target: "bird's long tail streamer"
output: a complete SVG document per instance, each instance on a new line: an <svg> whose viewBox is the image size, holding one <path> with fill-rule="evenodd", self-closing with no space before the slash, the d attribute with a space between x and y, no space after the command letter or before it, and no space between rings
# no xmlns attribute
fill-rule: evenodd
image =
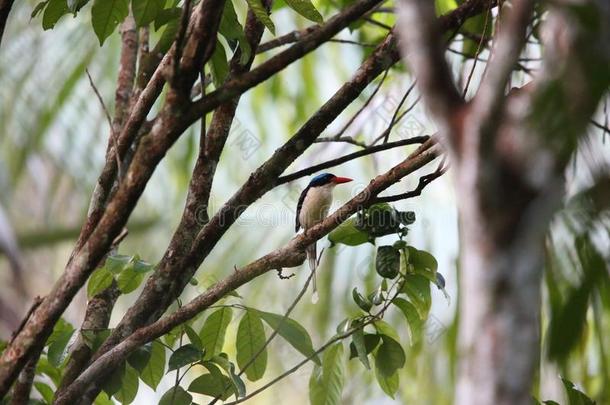
<svg viewBox="0 0 610 405"><path fill-rule="evenodd" d="M306 252L310 269L313 274L312 277L312 284L313 288L312 303L316 303L318 300L318 296L316 280L316 273L315 275L317 264L317 255L316 242L307 247Z"/></svg>

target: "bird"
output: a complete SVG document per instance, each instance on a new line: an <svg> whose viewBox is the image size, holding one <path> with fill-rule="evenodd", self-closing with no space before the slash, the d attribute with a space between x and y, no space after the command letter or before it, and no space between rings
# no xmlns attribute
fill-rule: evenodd
<svg viewBox="0 0 610 405"><path fill-rule="evenodd" d="M336 185L352 181L351 178L336 176L330 173L323 173L315 176L301 194L297 205L295 223L295 233L302 227L305 233L311 228L326 218L332 203L332 191ZM315 270L317 266L316 241L306 248L306 253L310 269L312 273L313 295L311 300L315 303L317 300L317 291Z"/></svg>

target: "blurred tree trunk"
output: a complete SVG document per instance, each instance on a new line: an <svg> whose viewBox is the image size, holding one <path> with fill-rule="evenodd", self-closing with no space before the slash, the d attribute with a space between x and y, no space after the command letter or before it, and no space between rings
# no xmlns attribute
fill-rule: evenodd
<svg viewBox="0 0 610 405"><path fill-rule="evenodd" d="M540 357L540 295L545 233L552 215L561 205L564 186L564 172L580 138L586 133L586 127L609 83L608 69L610 58L609 5L608 1L561 1L551 4L543 26L544 52L543 70L529 84L506 94L506 89L522 50L533 15L534 0L513 0L501 11L491 51L491 58L475 96L467 102L463 100L463 92L456 88L451 70L445 59L443 40L435 23L433 3L423 0L405 0L400 3L400 24L403 40L403 55L415 72L421 91L452 155L460 217L461 261L459 348L460 356L455 403L471 405L526 404L532 401L531 388Z"/></svg>

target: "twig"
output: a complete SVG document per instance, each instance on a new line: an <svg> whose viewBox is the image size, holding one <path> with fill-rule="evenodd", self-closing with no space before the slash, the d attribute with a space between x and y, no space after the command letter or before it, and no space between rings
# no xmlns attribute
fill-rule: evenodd
<svg viewBox="0 0 610 405"><path fill-rule="evenodd" d="M390 69L386 69L382 77L374 90L361 107L347 122L342 128L339 132L330 138L339 139L343 135L348 128L356 119L367 107L378 92L383 84L388 74L389 70Z"/></svg>
<svg viewBox="0 0 610 405"><path fill-rule="evenodd" d="M426 186L436 179L443 175L447 171L449 167L445 165L445 159L443 159L435 171L427 175L420 177L417 187L413 190L402 194L376 198L376 203L385 203L397 201L415 197L420 195Z"/></svg>
<svg viewBox="0 0 610 405"><path fill-rule="evenodd" d="M407 145L420 144L425 142L431 137L427 136L421 136L375 146L367 147L366 149L355 152L336 159L331 160L284 176L280 176L276 181L276 185L280 185L312 174L324 169L330 168L361 157L385 150Z"/></svg>
<svg viewBox="0 0 610 405"><path fill-rule="evenodd" d="M375 25L388 31L392 31L392 27L373 19L369 17L364 17L363 20L374 25Z"/></svg>
<svg viewBox="0 0 610 405"><path fill-rule="evenodd" d="M289 317L291 313L302 298L308 289L310 283L313 277L314 273L311 271L305 283L300 291L279 322L277 326L270 335L267 339L264 344L252 357L247 363L243 366L238 374L240 376L251 366L261 353L268 347L271 342L278 334L280 329ZM223 396L229 387L226 387L224 392L209 403L209 405L213 405L217 402L219 398Z"/></svg>
<svg viewBox="0 0 610 405"><path fill-rule="evenodd" d="M477 47L474 60L468 76L467 81L463 90L462 94L462 98L465 98L468 90L475 70L479 55L483 47L483 43L486 38L488 25L489 21L489 17L491 13L491 1L485 14L485 18L484 23L483 32L479 41Z"/></svg>
<svg viewBox="0 0 610 405"><path fill-rule="evenodd" d="M324 143L339 142L347 143L364 148L368 147L367 146L366 143L358 141L351 137L344 136L339 138L333 137L322 137L318 138L313 142L316 143Z"/></svg>
<svg viewBox="0 0 610 405"><path fill-rule="evenodd" d="M184 44L188 26L189 25L191 10L191 4L192 0L185 0L183 7L179 29L177 33L175 42L176 46L174 54L173 63L173 78L177 78L179 73L180 65L180 61L184 47Z"/></svg>
<svg viewBox="0 0 610 405"><path fill-rule="evenodd" d="M87 67L86 72L90 84L95 94L99 101L104 112L109 125L110 131L110 135L112 147L114 151L114 155L116 162L117 170L118 174L117 179L117 183L120 183L122 176L122 167L117 144L117 137L114 131L112 123L112 119L100 93L97 88Z"/></svg>
<svg viewBox="0 0 610 405"><path fill-rule="evenodd" d="M394 126L396 122L397 116L402 106L414 88L416 83L415 79L413 82L406 91L395 110L392 117L390 122L386 130L386 133L384 139L384 143L387 143L388 141L391 130Z"/></svg>

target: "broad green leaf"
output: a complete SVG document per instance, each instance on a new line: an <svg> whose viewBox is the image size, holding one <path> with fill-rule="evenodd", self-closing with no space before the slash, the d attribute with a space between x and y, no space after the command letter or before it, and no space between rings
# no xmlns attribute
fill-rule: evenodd
<svg viewBox="0 0 610 405"><path fill-rule="evenodd" d="M399 374L400 373L396 372L392 375L388 377L383 375L381 371L377 368L375 368L375 376L379 386L387 395L394 399L399 387Z"/></svg>
<svg viewBox="0 0 610 405"><path fill-rule="evenodd" d="M101 391L95 399L94 401L94 405L115 405L115 402L109 398L109 396L103 391Z"/></svg>
<svg viewBox="0 0 610 405"><path fill-rule="evenodd" d="M88 282L87 287L87 295L89 299L93 298L96 295L112 285L113 275L105 267L101 267L94 271L91 276Z"/></svg>
<svg viewBox="0 0 610 405"><path fill-rule="evenodd" d="M361 230L356 227L356 218L351 218L341 224L331 232L328 237L329 241L333 243L339 243L350 246L355 246L369 242L369 237L367 233Z"/></svg>
<svg viewBox="0 0 610 405"><path fill-rule="evenodd" d="M152 352L152 343L147 343L146 345L140 346L129 356L127 360L128 364L138 371L141 375L146 368L151 358Z"/></svg>
<svg viewBox="0 0 610 405"><path fill-rule="evenodd" d="M464 36L462 48L462 52L469 57L474 57L479 47L479 41L474 40L469 36L482 37L485 31L485 36L489 36L491 22L491 18L488 17L488 21L487 22L488 26L485 30L485 22L486 18L484 13L468 19L463 25L461 31L472 35L468 36Z"/></svg>
<svg viewBox="0 0 610 405"><path fill-rule="evenodd" d="M596 403L581 391L577 389L571 381L562 378L562 380L566 394L568 398L568 405L593 405Z"/></svg>
<svg viewBox="0 0 610 405"><path fill-rule="evenodd" d="M225 354L222 353L213 357L210 361L222 367L229 376L231 380L237 398L244 397L246 394L246 389L245 384L239 375L235 374L235 367L234 363L230 362Z"/></svg>
<svg viewBox="0 0 610 405"><path fill-rule="evenodd" d="M203 350L203 345L201 340L197 333L193 330L191 326L190 326L186 324L184 326L184 330L191 343L200 350Z"/></svg>
<svg viewBox="0 0 610 405"><path fill-rule="evenodd" d="M132 10L134 18L138 26L145 26L149 24L154 21L158 14L164 7L164 0L132 0Z"/></svg>
<svg viewBox="0 0 610 405"><path fill-rule="evenodd" d="M241 51L240 62L241 64L245 64L249 59L251 55L251 48L245 36L244 30L237 17L232 1L225 1L223 14L220 22L219 31L226 39L239 41Z"/></svg>
<svg viewBox="0 0 610 405"><path fill-rule="evenodd" d="M368 312L372 308L372 304L368 298L366 298L361 294L358 292L356 286L352 291L352 297L354 301L363 311Z"/></svg>
<svg viewBox="0 0 610 405"><path fill-rule="evenodd" d="M402 288L402 292L406 293L412 303L416 307L421 319L426 319L431 305L430 281L425 276L414 274L407 274Z"/></svg>
<svg viewBox="0 0 610 405"><path fill-rule="evenodd" d="M182 9L178 7L173 7L171 8L163 9L158 12L156 17L154 21L154 26L156 32L163 26L167 24L171 21L175 22L180 18L182 13Z"/></svg>
<svg viewBox="0 0 610 405"><path fill-rule="evenodd" d="M409 245L407 248L409 252L408 261L417 269L427 269L435 274L438 268L438 264L436 260L433 255L428 252L423 250L419 250ZM431 281L436 282L435 278Z"/></svg>
<svg viewBox="0 0 610 405"><path fill-rule="evenodd" d="M392 338L396 341L400 340L398 335L396 331L390 324L385 321L381 320L378 320L374 322L374 326L377 331L378 335L384 335L388 336Z"/></svg>
<svg viewBox="0 0 610 405"><path fill-rule="evenodd" d="M404 366L406 359L405 354L400 344L392 338L386 335L381 335L381 339L382 341L375 354L375 367L380 372L383 377L390 377L397 372L396 371Z"/></svg>
<svg viewBox="0 0 610 405"><path fill-rule="evenodd" d="M182 387L178 386L174 386L164 393L159 402L158 405L190 405L192 402L192 395L185 391Z"/></svg>
<svg viewBox="0 0 610 405"><path fill-rule="evenodd" d="M137 372L131 366L126 366L119 391L115 393L114 397L123 404L129 404L134 401L137 394L139 384Z"/></svg>
<svg viewBox="0 0 610 405"><path fill-rule="evenodd" d="M100 347L110 334L110 329L85 330L81 329L80 333L83 340L86 345L94 352Z"/></svg>
<svg viewBox="0 0 610 405"><path fill-rule="evenodd" d="M377 348L381 339L380 340L380 335L376 334L365 333L363 337L365 350L365 354L367 355ZM353 341L350 344L350 359L355 358L359 356L357 349Z"/></svg>
<svg viewBox="0 0 610 405"><path fill-rule="evenodd" d="M131 256L123 255L115 254L117 255L112 255L108 256L105 262L104 267L110 272L115 275L120 274L127 265L131 262L132 258Z"/></svg>
<svg viewBox="0 0 610 405"><path fill-rule="evenodd" d="M457 0L435 0L435 4L436 12L437 15L442 15L447 13L450 11L454 10L458 5L456 1Z"/></svg>
<svg viewBox="0 0 610 405"><path fill-rule="evenodd" d="M45 0L40 2L33 8L33 9L30 15L30 18L33 19L41 12L44 10L49 0Z"/></svg>
<svg viewBox="0 0 610 405"><path fill-rule="evenodd" d="M166 357L165 348L161 343L156 340L152 342L151 349L151 355L149 360L145 367L140 374L140 377L145 384L154 389L155 391L165 372L165 361Z"/></svg>
<svg viewBox="0 0 610 405"><path fill-rule="evenodd" d="M263 349L266 339L263 323L256 311L247 310L240 322L238 328L236 342L236 357L237 363L242 371L247 364L252 363L244 370L248 380L255 381L261 378L264 374L267 364L267 348Z"/></svg>
<svg viewBox="0 0 610 405"><path fill-rule="evenodd" d="M48 404L51 404L53 400L54 394L54 390L48 385L42 382L38 381L36 381L35 383L34 381L34 386L43 398Z"/></svg>
<svg viewBox="0 0 610 405"><path fill-rule="evenodd" d="M51 365L47 358L48 357L41 356L36 366L36 374L39 375L43 374L49 377L55 386L59 386L61 382L62 377L62 373L60 369Z"/></svg>
<svg viewBox="0 0 610 405"><path fill-rule="evenodd" d="M211 71L215 87L220 87L226 78L229 72L229 66L226 53L224 47L220 41L217 41L214 51L211 58L210 63Z"/></svg>
<svg viewBox="0 0 610 405"><path fill-rule="evenodd" d="M382 277L386 278L393 279L398 275L400 268L400 253L397 249L392 246L379 246L377 250L376 261L376 270L378 274Z"/></svg>
<svg viewBox="0 0 610 405"><path fill-rule="evenodd" d="M50 0L47 4L44 11L43 15L42 24L44 30L52 29L56 24L62 16L71 13L66 0Z"/></svg>
<svg viewBox="0 0 610 405"><path fill-rule="evenodd" d="M282 315L275 314L267 312L259 311L258 312L261 318L273 329L297 350L305 356L308 357L313 356L315 352L310 335L305 328L296 321L290 318L286 318ZM314 356L312 360L319 365L321 364L318 356Z"/></svg>
<svg viewBox="0 0 610 405"><path fill-rule="evenodd" d="M201 340L202 346L205 351L205 357L209 358L221 352L224 345L226 330L232 318L232 309L228 307L223 307L210 314L204 323L199 333Z"/></svg>
<svg viewBox="0 0 610 405"><path fill-rule="evenodd" d="M189 364L202 360L203 355L202 351L192 344L186 344L175 351L170 357L168 363L168 372L182 367Z"/></svg>
<svg viewBox="0 0 610 405"><path fill-rule="evenodd" d="M168 51L173 43L177 33L179 24L178 19L172 20L166 24L162 34L155 48L157 48L160 52L164 53Z"/></svg>
<svg viewBox="0 0 610 405"><path fill-rule="evenodd" d="M359 359L366 368L370 370L370 365L368 359L364 337L364 332L362 328L358 328L352 335L352 343L355 350Z"/></svg>
<svg viewBox="0 0 610 405"><path fill-rule="evenodd" d="M107 37L111 35L119 24L127 17L129 10L129 0L94 0L91 12L92 16L92 23L94 31L99 40L101 47Z"/></svg>
<svg viewBox="0 0 610 405"><path fill-rule="evenodd" d="M345 363L343 359L343 344L337 343L327 349L324 353L321 367L316 365L310 378L309 385L309 397L311 405L336 405L341 404L341 397L344 383Z"/></svg>
<svg viewBox="0 0 610 405"><path fill-rule="evenodd" d="M215 375L211 374L204 374L193 380L189 386L188 391L199 394L207 395L211 397L215 397L219 396L224 401L234 394L234 389L231 380L225 375L219 373Z"/></svg>
<svg viewBox="0 0 610 405"><path fill-rule="evenodd" d="M73 326L62 320L56 324L52 333L47 342L48 346L48 351L47 356L50 364L58 368L64 361L67 349L67 345L71 338L74 332Z"/></svg>
<svg viewBox="0 0 610 405"><path fill-rule="evenodd" d="M119 288L123 294L127 294L137 289L143 280L145 275L140 271L136 271L134 264L134 262L124 268L117 278L117 283Z"/></svg>
<svg viewBox="0 0 610 405"><path fill-rule="evenodd" d="M110 398L121 389L123 377L126 372L126 365L123 361L120 366L116 368L103 380L102 385L103 389Z"/></svg>
<svg viewBox="0 0 610 405"><path fill-rule="evenodd" d="M272 34L275 35L275 26L261 2L261 0L246 0L250 8L260 22L263 23Z"/></svg>
<svg viewBox="0 0 610 405"><path fill-rule="evenodd" d="M304 17L314 22L319 23L323 23L323 19L321 15L318 11L314 6L310 0L285 0L286 4L295 11Z"/></svg>
<svg viewBox="0 0 610 405"><path fill-rule="evenodd" d="M424 323L417 310L415 306L411 303L403 298L397 297L391 302L395 305L401 310L407 321L409 328L409 333L411 345L413 345L417 343L421 337Z"/></svg>

